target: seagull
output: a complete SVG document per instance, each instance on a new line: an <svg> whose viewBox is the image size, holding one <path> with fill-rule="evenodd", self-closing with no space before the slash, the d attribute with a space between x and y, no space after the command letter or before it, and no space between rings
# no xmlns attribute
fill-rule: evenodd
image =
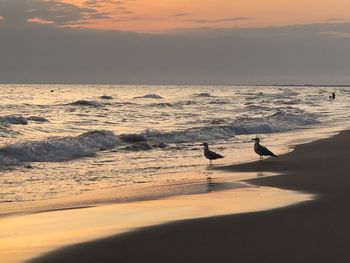
<svg viewBox="0 0 350 263"><path fill-rule="evenodd" d="M268 156L279 157L273 153L268 149L264 146L260 145L260 138L257 137L257 138L252 139L252 141L255 141L254 147L254 151L260 156L260 161L262 161L263 160L263 156Z"/></svg>
<svg viewBox="0 0 350 263"><path fill-rule="evenodd" d="M210 150L209 149L208 143L204 143L202 144L204 147L204 155L209 161L209 165L213 164L212 163L212 160L215 160L220 158L224 158L225 157L221 155Z"/></svg>

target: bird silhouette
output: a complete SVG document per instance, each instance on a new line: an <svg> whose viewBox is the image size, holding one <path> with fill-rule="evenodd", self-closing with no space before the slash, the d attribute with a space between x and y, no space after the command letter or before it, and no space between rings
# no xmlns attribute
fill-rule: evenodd
<svg viewBox="0 0 350 263"><path fill-rule="evenodd" d="M254 151L260 156L260 161L264 160L263 159L263 156L266 156L279 157L276 155L267 148L264 146L260 145L260 138L257 137L257 138L252 139L252 141L255 141L254 147Z"/></svg>
<svg viewBox="0 0 350 263"><path fill-rule="evenodd" d="M209 161L209 165L210 165L212 164L212 160L215 160L220 158L224 158L225 157L221 155L210 150L209 151L209 147L208 143L204 143L202 144L204 147L204 153L205 159L206 157Z"/></svg>

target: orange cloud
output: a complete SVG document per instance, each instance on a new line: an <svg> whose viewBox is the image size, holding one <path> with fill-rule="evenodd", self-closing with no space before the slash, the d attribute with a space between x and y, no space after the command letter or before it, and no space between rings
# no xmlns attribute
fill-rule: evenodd
<svg viewBox="0 0 350 263"><path fill-rule="evenodd" d="M350 19L350 15L348 11L350 7L350 2L346 0L321 1L317 0L248 0L163 0L62 0L63 2L96 9L100 12L108 13L111 18L100 19L86 25L87 27L124 30L141 31L152 31L165 30L177 28L206 27L222 28L229 27L253 27L276 26L291 24L313 23L318 22L325 21L331 18L344 19Z"/></svg>
<svg viewBox="0 0 350 263"><path fill-rule="evenodd" d="M54 22L46 20L44 20L40 18L36 18L38 17L34 18L27 19L27 22L33 23L44 24L53 24Z"/></svg>

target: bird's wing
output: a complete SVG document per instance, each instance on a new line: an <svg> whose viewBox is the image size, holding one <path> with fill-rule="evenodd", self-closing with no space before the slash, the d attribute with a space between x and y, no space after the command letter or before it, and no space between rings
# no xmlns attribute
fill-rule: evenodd
<svg viewBox="0 0 350 263"><path fill-rule="evenodd" d="M215 152L213 152L211 151L210 153L212 157L217 158L223 158L223 156Z"/></svg>
<svg viewBox="0 0 350 263"><path fill-rule="evenodd" d="M264 146L260 145L259 150L263 155L266 155L275 156L275 154L269 150L269 149Z"/></svg>

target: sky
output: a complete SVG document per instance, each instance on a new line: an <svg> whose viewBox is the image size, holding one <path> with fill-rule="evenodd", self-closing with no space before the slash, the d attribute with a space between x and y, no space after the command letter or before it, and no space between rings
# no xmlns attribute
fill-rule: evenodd
<svg viewBox="0 0 350 263"><path fill-rule="evenodd" d="M220 85L255 84L350 84L350 17L348 0L214 0L0 0L0 83L72 83L135 84L215 84Z"/></svg>
<svg viewBox="0 0 350 263"><path fill-rule="evenodd" d="M348 11L350 7L350 2L347 0L334 0L330 1L320 0L209 0L61 0L63 1L56 1L64 6L55 6L56 10L65 8L70 9L70 12L78 12L87 14L86 19L79 19L76 15L75 20L67 21L67 25L73 25L91 28L108 29L113 29L127 31L152 32L182 28L195 28L200 27L221 28L244 27L255 27L278 26L294 24L316 23L330 21L345 21L350 19L350 14ZM40 16L38 12L38 18L44 20L41 22L56 22L48 16ZM29 0L27 3L29 8L32 3L46 2ZM32 11L33 17L31 18L35 18L36 11ZM19 0L10 0L16 2L22 2Z"/></svg>

